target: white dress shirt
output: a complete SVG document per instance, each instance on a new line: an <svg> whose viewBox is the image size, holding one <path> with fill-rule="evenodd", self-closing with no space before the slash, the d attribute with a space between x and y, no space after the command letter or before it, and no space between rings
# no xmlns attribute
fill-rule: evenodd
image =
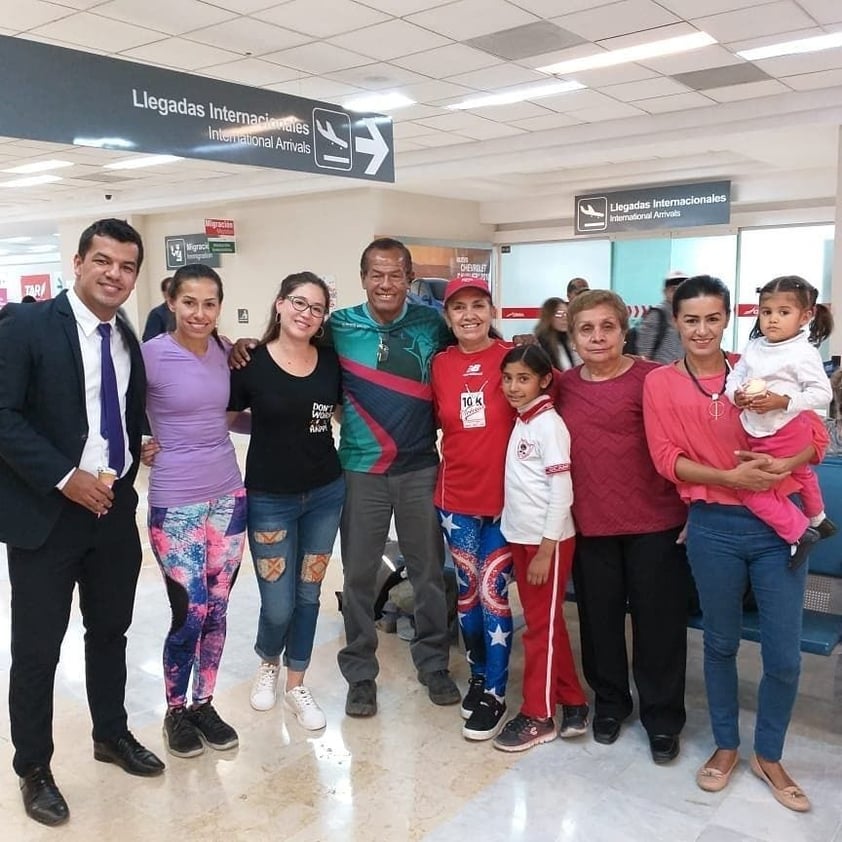
<svg viewBox="0 0 842 842"><path fill-rule="evenodd" d="M101 404L100 400L101 382L101 338L97 328L102 322L80 299L73 289L69 289L67 296L76 321L83 367L88 434L78 468L96 475L99 468L109 464L109 450L107 441L100 431ZM126 428L126 399L131 370L131 359L128 347L116 322L116 317L109 322L112 326L110 348L115 370L125 446L124 476L130 468L132 461ZM71 476L72 471L57 486L60 490Z"/></svg>

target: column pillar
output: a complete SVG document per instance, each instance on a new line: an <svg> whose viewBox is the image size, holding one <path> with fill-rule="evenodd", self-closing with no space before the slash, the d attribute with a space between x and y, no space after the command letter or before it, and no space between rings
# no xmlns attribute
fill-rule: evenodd
<svg viewBox="0 0 842 842"><path fill-rule="evenodd" d="M831 279L831 296L830 300L833 306L833 311L836 327L830 338L830 349L832 355L842 355L842 125L838 130L838 144L836 183L836 201L833 269Z"/></svg>

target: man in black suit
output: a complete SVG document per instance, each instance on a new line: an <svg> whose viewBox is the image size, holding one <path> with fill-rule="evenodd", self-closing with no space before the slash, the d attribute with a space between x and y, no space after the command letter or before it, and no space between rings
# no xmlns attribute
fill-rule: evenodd
<svg viewBox="0 0 842 842"><path fill-rule="evenodd" d="M151 309L148 315L142 336L142 342L145 342L154 337L162 333L171 332L174 328L174 318L168 304L168 290L172 277L168 276L161 281L160 288L164 301Z"/></svg>
<svg viewBox="0 0 842 842"><path fill-rule="evenodd" d="M132 775L159 775L165 766L129 733L124 702L126 678L126 632L130 624L142 553L135 518L137 495L132 485L137 472L144 415L145 377L138 341L117 311L133 291L144 253L140 235L123 220L107 219L96 222L83 232L74 261L75 286L53 300L29 306L9 305L0 312L0 541L7 543L11 597L11 661L9 696L11 735L15 750L13 765L19 777L26 814L43 824L58 824L70 817L68 808L51 774L53 698L55 674L76 583L85 629L86 688L93 725L93 751L95 759L116 764Z"/></svg>

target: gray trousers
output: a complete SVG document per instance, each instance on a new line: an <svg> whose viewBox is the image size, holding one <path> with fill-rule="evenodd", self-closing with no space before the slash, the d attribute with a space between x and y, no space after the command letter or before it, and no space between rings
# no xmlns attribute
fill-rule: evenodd
<svg viewBox="0 0 842 842"><path fill-rule="evenodd" d="M375 678L379 670L376 655L378 641L374 618L377 581L393 511L399 545L413 589L416 636L409 646L416 669L425 672L448 668L449 640L443 569L443 540L432 500L438 467L434 467L393 475L345 471L346 494L340 529L344 583L342 607L347 644L338 654L339 669L349 683Z"/></svg>

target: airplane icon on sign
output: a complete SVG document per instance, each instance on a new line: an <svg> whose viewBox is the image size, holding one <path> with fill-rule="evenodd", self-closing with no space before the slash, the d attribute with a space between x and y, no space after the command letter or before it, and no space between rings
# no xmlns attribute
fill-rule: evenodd
<svg viewBox="0 0 842 842"><path fill-rule="evenodd" d="M581 233L587 233L606 230L608 225L608 203L606 197L590 196L576 198L576 232Z"/></svg>
<svg viewBox="0 0 842 842"><path fill-rule="evenodd" d="M593 208L590 204L586 204L580 208L580 212L584 215L591 217L602 219L605 214L598 211Z"/></svg>

